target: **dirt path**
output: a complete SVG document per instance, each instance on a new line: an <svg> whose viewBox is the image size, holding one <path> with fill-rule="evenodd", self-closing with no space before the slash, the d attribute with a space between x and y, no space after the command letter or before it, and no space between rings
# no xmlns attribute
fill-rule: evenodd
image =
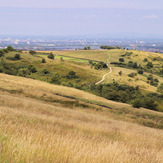
<svg viewBox="0 0 163 163"><path fill-rule="evenodd" d="M107 61L107 65L110 71L108 72L110 73L105 74L102 78L102 80L101 80L94 84L97 85L104 81L106 76L110 74L111 72L112 74L112 69L110 65L109 58L110 60L110 55L108 53L109 59Z"/></svg>

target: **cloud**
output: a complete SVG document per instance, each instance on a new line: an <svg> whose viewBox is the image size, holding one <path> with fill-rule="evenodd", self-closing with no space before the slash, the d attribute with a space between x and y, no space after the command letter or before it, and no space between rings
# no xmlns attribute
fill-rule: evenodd
<svg viewBox="0 0 163 163"><path fill-rule="evenodd" d="M140 18L143 19L158 19L158 16L153 14L151 15L146 15Z"/></svg>

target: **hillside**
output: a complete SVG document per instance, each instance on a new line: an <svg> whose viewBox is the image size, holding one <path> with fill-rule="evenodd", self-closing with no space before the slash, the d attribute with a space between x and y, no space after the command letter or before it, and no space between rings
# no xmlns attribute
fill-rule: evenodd
<svg viewBox="0 0 163 163"><path fill-rule="evenodd" d="M48 83L26 78L12 76L4 74L0 74L0 131L0 158L1 162L85 162L142 162L146 163L151 162L162 162L163 142L163 130L153 128L162 128L163 113L152 111L145 109L133 109L130 105L111 101L105 99L83 91L72 88L50 84Z"/></svg>
<svg viewBox="0 0 163 163"><path fill-rule="evenodd" d="M133 51L117 49L113 50L85 50L67 51L39 52L32 54L28 52L14 51L14 50L6 52L0 52L5 54L3 54L0 59L0 72L12 75L21 76L48 82L49 83L71 87L86 91L105 98L111 100L131 104L139 102L140 105L133 105L136 107L143 107L154 110L163 111L163 104L162 95L160 91L162 91L162 87L161 83L163 83L162 70L162 55L158 53L150 53L138 51ZM49 55L53 55L54 59L48 58ZM109 71L108 68L112 71L107 75ZM102 82L98 82L103 78Z"/></svg>

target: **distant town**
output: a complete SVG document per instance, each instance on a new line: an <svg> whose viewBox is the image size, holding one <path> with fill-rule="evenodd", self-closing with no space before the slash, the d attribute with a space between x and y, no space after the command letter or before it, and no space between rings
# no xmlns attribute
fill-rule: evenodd
<svg viewBox="0 0 163 163"><path fill-rule="evenodd" d="M52 37L41 37L35 36L31 37L9 36L0 36L0 49L4 48L10 45L17 49L21 49L25 51L32 50L41 50L45 51L52 50L63 50L61 51L68 50L80 50L85 48L83 47L90 46L91 50L96 49L94 50L100 49L100 46L104 45L113 46L117 46L123 49L133 49L145 51L163 53L163 40L159 39L131 39L121 39L101 38L72 38Z"/></svg>

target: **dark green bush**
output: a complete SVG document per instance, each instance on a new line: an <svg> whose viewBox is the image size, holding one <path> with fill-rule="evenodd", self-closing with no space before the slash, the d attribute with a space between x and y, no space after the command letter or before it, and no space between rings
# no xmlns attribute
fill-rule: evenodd
<svg viewBox="0 0 163 163"><path fill-rule="evenodd" d="M54 59L54 54L50 53L47 57L50 59Z"/></svg>
<svg viewBox="0 0 163 163"><path fill-rule="evenodd" d="M42 62L42 63L46 63L46 61L43 57Z"/></svg>

